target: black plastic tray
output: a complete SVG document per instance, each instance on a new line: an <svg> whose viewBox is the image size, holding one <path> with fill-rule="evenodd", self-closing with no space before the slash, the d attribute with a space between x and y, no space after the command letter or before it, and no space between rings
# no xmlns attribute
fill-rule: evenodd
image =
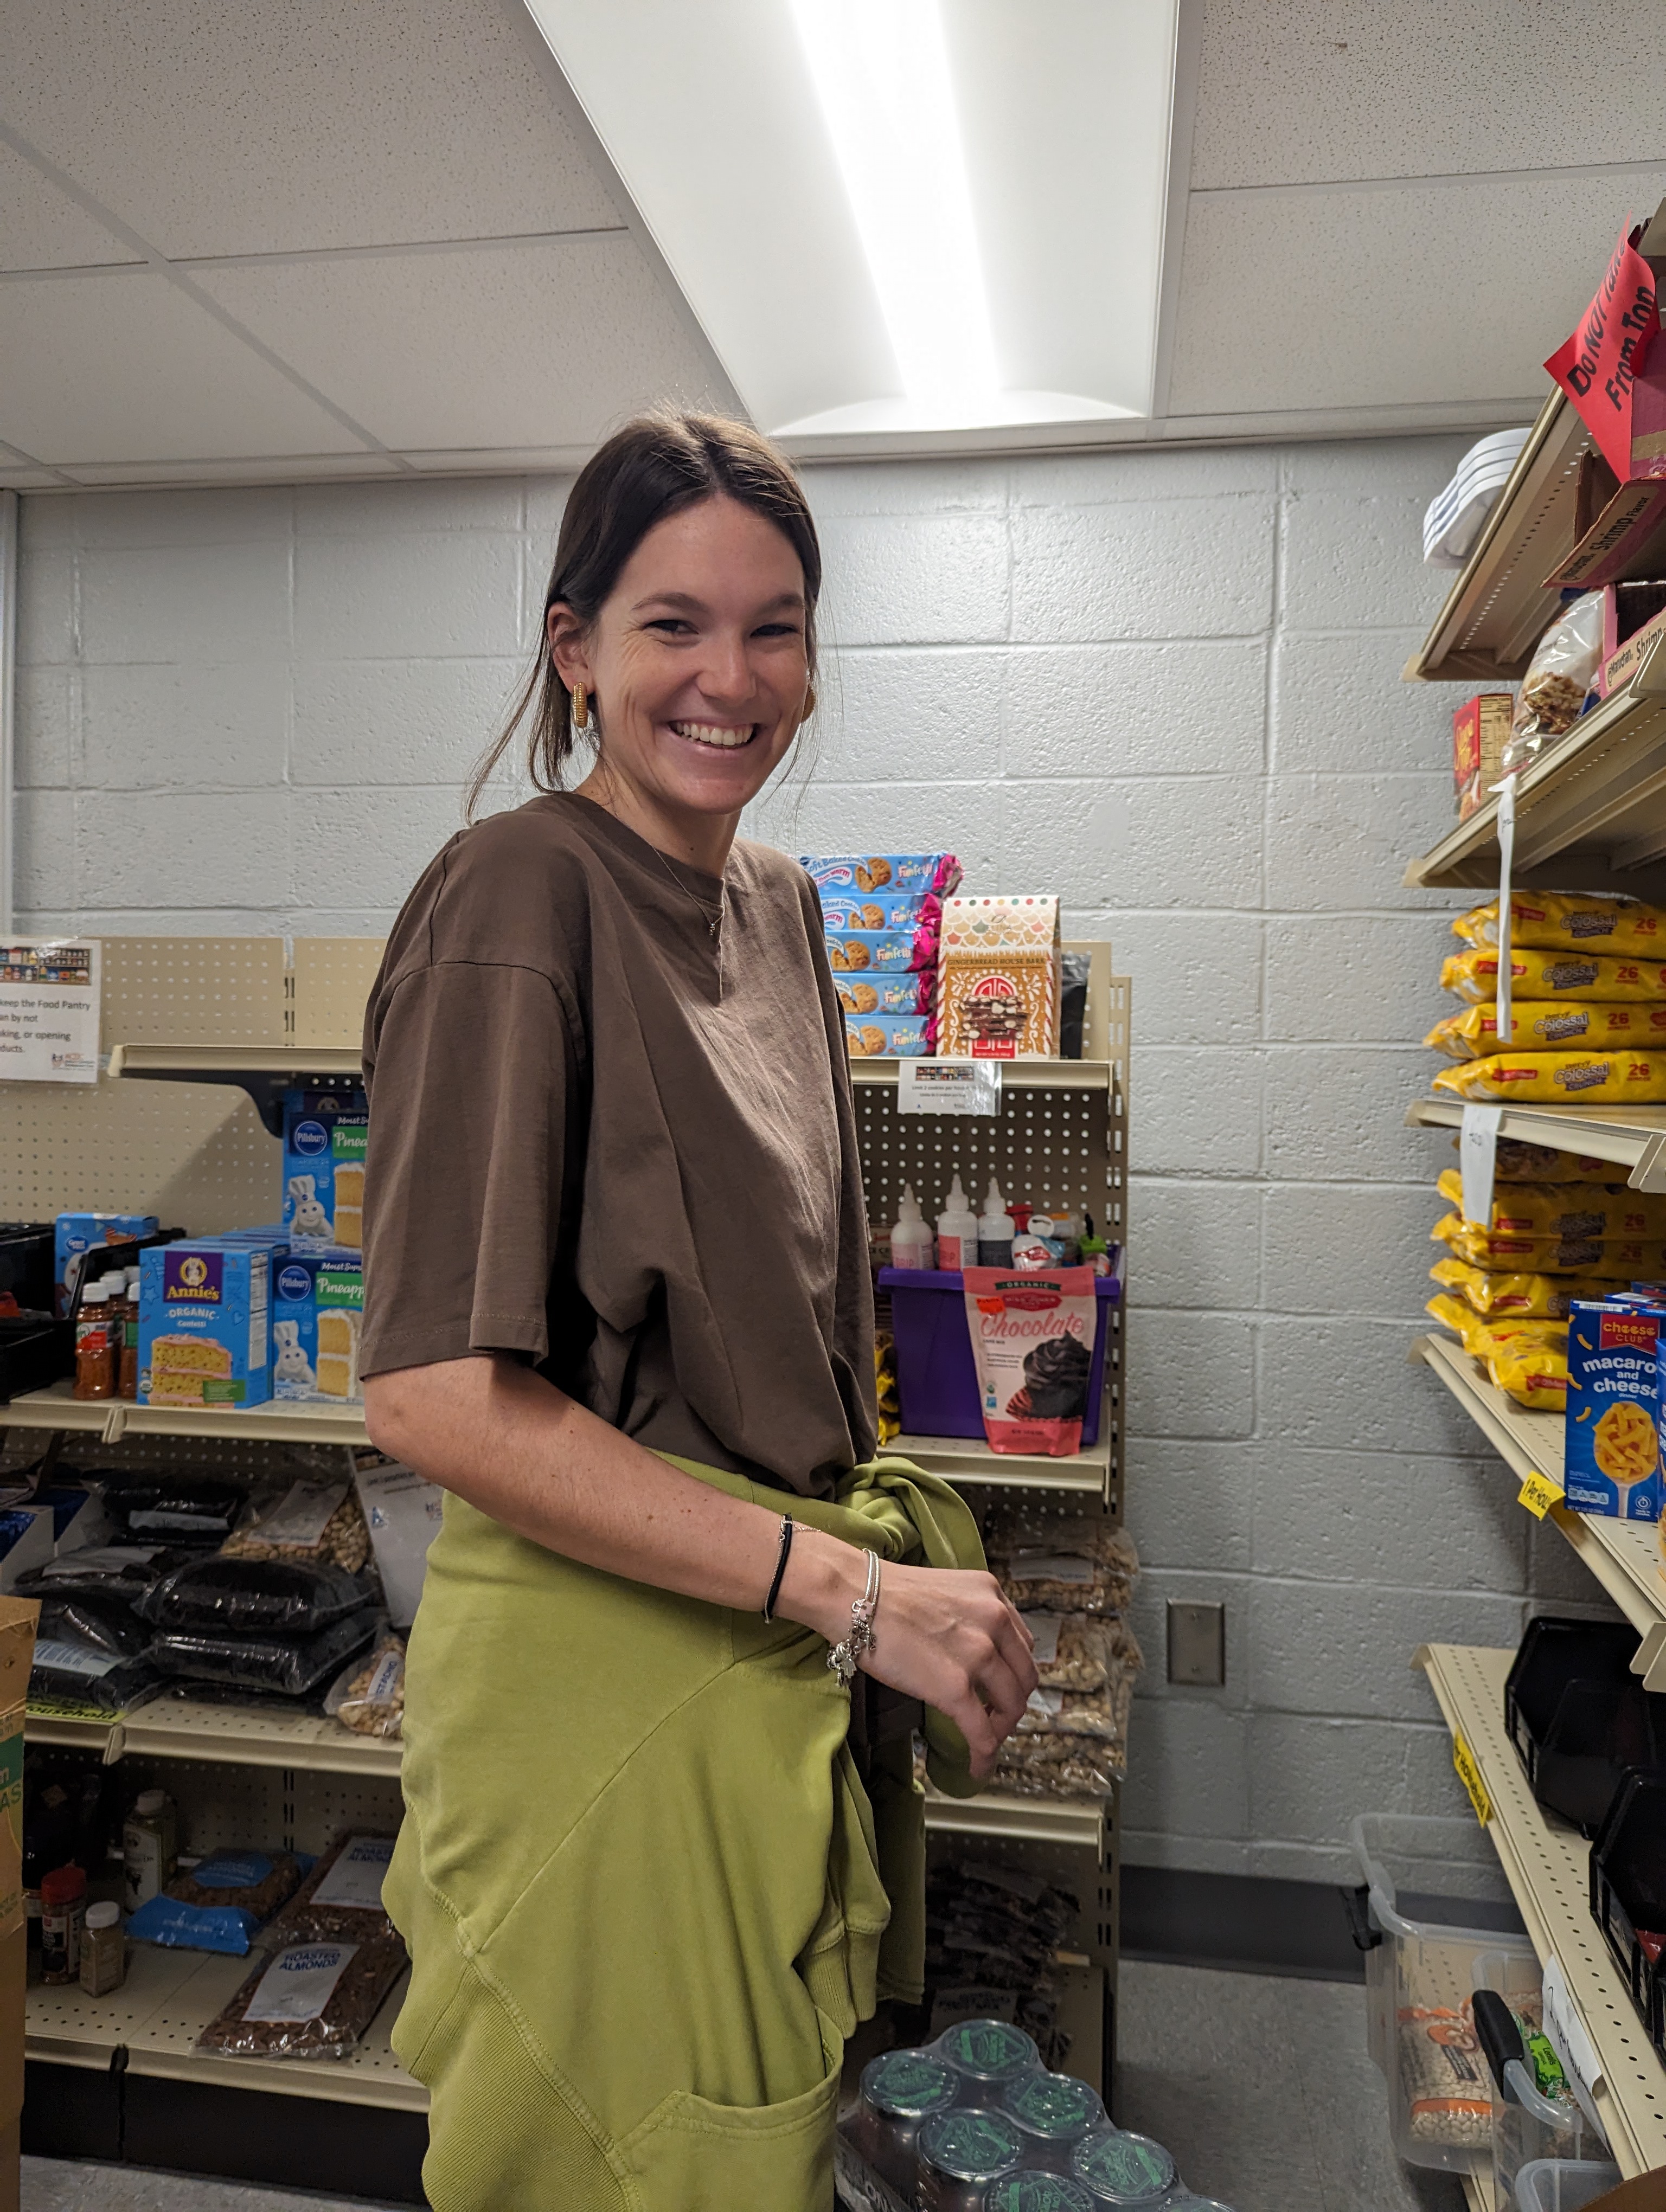
<svg viewBox="0 0 1666 2212"><path fill-rule="evenodd" d="M1505 1723L1538 1803L1590 1835L1596 1833L1625 1771L1666 1762L1666 1697L1648 1694L1630 1667L1639 1641L1630 1626L1541 1615L1529 1623L1505 1685Z"/></svg>

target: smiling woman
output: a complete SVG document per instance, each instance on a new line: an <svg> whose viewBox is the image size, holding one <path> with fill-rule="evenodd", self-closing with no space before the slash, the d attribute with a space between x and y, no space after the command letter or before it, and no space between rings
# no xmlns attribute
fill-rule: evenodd
<svg viewBox="0 0 1666 2212"><path fill-rule="evenodd" d="M971 1515L947 1486L900 1460L874 1460L872 1285L846 1051L814 885L793 862L734 833L810 708L820 563L812 524L791 470L753 431L705 417L632 423L579 477L563 521L526 709L538 799L464 830L427 870L395 927L367 1015L365 1404L372 1438L450 1492L408 1654L404 1823L385 1893L414 1958L395 2047L433 2094L426 2189L435 2212L707 2212L832 2206L831 2136L843 2039L883 1997L919 1998L923 1961L923 1831L911 1735L922 1719L935 1778L963 1793L988 1771L1036 1682L1030 1635L986 1571ZM594 756L576 790L564 778L581 739Z"/></svg>

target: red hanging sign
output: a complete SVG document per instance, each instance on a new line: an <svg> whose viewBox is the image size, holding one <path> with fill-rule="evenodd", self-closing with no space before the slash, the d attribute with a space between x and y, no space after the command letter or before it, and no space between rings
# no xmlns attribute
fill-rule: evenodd
<svg viewBox="0 0 1666 2212"><path fill-rule="evenodd" d="M1654 273L1635 248L1641 228L1629 234L1622 233L1602 283L1575 332L1544 364L1590 430L1602 454L1622 484L1641 472L1633 465L1633 391L1659 327Z"/></svg>

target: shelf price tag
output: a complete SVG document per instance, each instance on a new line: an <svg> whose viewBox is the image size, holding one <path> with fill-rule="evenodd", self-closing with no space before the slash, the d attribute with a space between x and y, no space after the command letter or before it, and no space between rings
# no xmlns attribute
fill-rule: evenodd
<svg viewBox="0 0 1666 2212"><path fill-rule="evenodd" d="M904 1058L898 1060L897 1113L998 1116L1001 1102L1001 1064L998 1060Z"/></svg>
<svg viewBox="0 0 1666 2212"><path fill-rule="evenodd" d="M1545 2027L1578 2092L1584 2092L1579 2100L1592 2115L1591 2099L1604 2074L1602 2063L1573 1998L1559 1959L1553 1954L1545 1959L1542 1979L1543 2016Z"/></svg>
<svg viewBox="0 0 1666 2212"><path fill-rule="evenodd" d="M1542 1520L1551 1509L1563 1502L1566 1492L1552 1479L1536 1471L1529 1473L1518 1492L1518 1503L1536 1517Z"/></svg>
<svg viewBox="0 0 1666 2212"><path fill-rule="evenodd" d="M1460 1138L1462 1215L1465 1220L1484 1229L1491 1229L1498 1137L1504 1109L1498 1105L1464 1104Z"/></svg>
<svg viewBox="0 0 1666 2212"><path fill-rule="evenodd" d="M1484 1826L1491 1821L1493 1809L1477 1763L1462 1734L1455 1730L1453 1737L1453 1765L1465 1787L1479 1822Z"/></svg>

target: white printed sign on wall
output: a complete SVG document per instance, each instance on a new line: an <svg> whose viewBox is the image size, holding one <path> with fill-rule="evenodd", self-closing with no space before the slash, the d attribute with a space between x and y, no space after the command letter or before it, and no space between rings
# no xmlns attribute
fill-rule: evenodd
<svg viewBox="0 0 1666 2212"><path fill-rule="evenodd" d="M100 1037L100 949L97 940L15 939L0 941L0 1079L90 1084L98 1080Z"/></svg>

